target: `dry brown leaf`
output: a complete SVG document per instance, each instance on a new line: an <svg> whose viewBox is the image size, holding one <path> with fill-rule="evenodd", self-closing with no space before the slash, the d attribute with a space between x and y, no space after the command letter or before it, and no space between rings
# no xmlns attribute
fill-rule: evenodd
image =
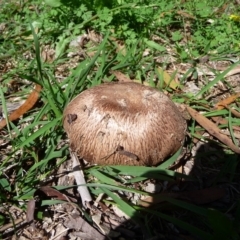
<svg viewBox="0 0 240 240"><path fill-rule="evenodd" d="M240 93L236 93L238 94L232 95L229 97L225 99L224 99L216 104L215 107L215 109L220 110L224 109L224 107L232 103L238 98L240 97Z"/></svg>
<svg viewBox="0 0 240 240"><path fill-rule="evenodd" d="M223 124L228 124L228 120L221 118L223 117L217 116L219 117L211 117L211 118L215 123L216 121L217 126L219 124L225 125ZM240 127L236 126L232 126L233 129L239 131L240 131Z"/></svg>
<svg viewBox="0 0 240 240"><path fill-rule="evenodd" d="M240 154L240 149L236 146L234 144L231 139L226 136L227 135L222 134L220 129L211 121L202 115L200 114L195 110L188 106L187 105L187 109L190 115L206 130L213 136L217 138L219 140L226 145L236 153Z"/></svg>
<svg viewBox="0 0 240 240"><path fill-rule="evenodd" d="M117 78L119 82L132 82L132 80L127 76L119 71L112 71L111 73Z"/></svg>
<svg viewBox="0 0 240 240"><path fill-rule="evenodd" d="M226 105L223 106L223 107L229 110L235 117L240 118L240 113L234 109L231 108Z"/></svg>
<svg viewBox="0 0 240 240"><path fill-rule="evenodd" d="M212 188L209 188L198 190L189 191L176 193L163 193L152 196L147 197L143 200L139 200L138 204L145 207L148 207L152 205L166 201L164 197L169 197L187 201L191 203L198 204L204 204L212 202L217 200L221 198L225 195L225 190L220 188L214 187L210 187Z"/></svg>
<svg viewBox="0 0 240 240"><path fill-rule="evenodd" d="M162 69L163 68L158 67L157 70L160 75L160 77L161 75L166 85L175 90L179 87L179 85L175 76L175 79L172 79L174 78L167 73L167 72Z"/></svg>
<svg viewBox="0 0 240 240"><path fill-rule="evenodd" d="M211 118L217 125L222 124L228 124L228 120L225 119L219 116L215 117L211 117Z"/></svg>
<svg viewBox="0 0 240 240"><path fill-rule="evenodd" d="M44 187L40 187L39 190L43 192L48 196L51 197L55 197L60 200L68 201L71 200L73 202L77 202L77 200L73 198L68 197L57 190L49 186L42 186Z"/></svg>
<svg viewBox="0 0 240 240"><path fill-rule="evenodd" d="M24 114L31 109L32 109L38 100L40 93L40 92L42 88L40 85L36 84L35 88L28 97L26 101L17 109L11 113L8 117L9 122L10 121L13 121L18 119ZM0 121L0 129L4 128L7 124L7 123L6 119L4 119Z"/></svg>
<svg viewBox="0 0 240 240"><path fill-rule="evenodd" d="M223 130L221 131L224 135L231 136L233 135L227 130ZM240 134L235 132L234 131L234 136L236 139L240 139Z"/></svg>
<svg viewBox="0 0 240 240"><path fill-rule="evenodd" d="M34 218L35 204L35 200L34 199L30 200L27 204L27 208L26 217L28 223L29 223L33 222Z"/></svg>

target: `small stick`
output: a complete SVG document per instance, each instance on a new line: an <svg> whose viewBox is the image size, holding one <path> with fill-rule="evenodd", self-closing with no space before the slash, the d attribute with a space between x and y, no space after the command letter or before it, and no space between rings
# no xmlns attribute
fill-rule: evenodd
<svg viewBox="0 0 240 240"><path fill-rule="evenodd" d="M138 156L130 152L124 150L124 147L123 147L119 145L118 146L115 152L121 154L119 155L124 155L128 157L134 159L132 160L137 160L138 161L139 160Z"/></svg>
<svg viewBox="0 0 240 240"><path fill-rule="evenodd" d="M113 151L113 152L106 156L100 159L102 159L107 160L108 158L117 153L121 155L124 155L128 157L133 159L134 160L138 161L139 160L138 156L133 153L126 151L125 151L123 146L119 145L118 145L116 149L116 150Z"/></svg>
<svg viewBox="0 0 240 240"><path fill-rule="evenodd" d="M78 158L76 152L75 152L70 149L70 153L73 164L73 172L77 185L82 185L86 184L86 183L83 172L81 166L81 165L78 160ZM92 200L92 198L87 187L88 186L78 186L78 188L77 189L81 197L82 203L84 207L87 207L89 202L93 201Z"/></svg>

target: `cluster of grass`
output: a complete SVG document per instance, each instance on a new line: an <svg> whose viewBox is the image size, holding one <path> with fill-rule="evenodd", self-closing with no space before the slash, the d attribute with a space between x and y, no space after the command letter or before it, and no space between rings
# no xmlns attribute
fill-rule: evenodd
<svg viewBox="0 0 240 240"><path fill-rule="evenodd" d="M48 0L16 1L12 0L1 3L0 20L0 56L1 86L0 95L3 108L6 113L5 103L8 97L19 96L19 93L9 93L9 87L13 79L19 83L20 95L32 90L32 85L26 85L26 81L42 85L40 102L34 109L17 122L10 122L1 137L8 148L1 147L0 172L0 201L6 212L1 209L0 218L0 226L12 220L7 208L11 205L16 205L25 211L27 201L32 198L38 186L49 180L62 162L68 158L68 146L60 144L66 137L62 127L62 112L67 103L82 90L101 83L114 80L111 70L118 70L133 79L153 85L159 80L159 89L170 93L175 101L185 103L208 112L208 116L220 115L229 118L229 111L212 112L204 106L213 106L204 98L216 83L223 80L222 75L218 75L212 82L206 82L197 95L182 93L164 85L164 81L156 70L160 67L164 69L182 63L189 64L189 68L180 81L180 85L184 85L191 75L197 80L195 67L202 57L207 56L211 60L222 60L233 61L240 52L240 23L239 19L240 11L234 4L224 0L202 1L159 0L133 1L112 1L104 0L86 1ZM179 219L171 214L166 214L162 209L152 210L130 204L117 197L110 190L140 192L132 188L117 186L124 180L118 176L130 175L134 177L125 184L143 181L148 178L150 169L144 167L132 169L123 167L95 167L85 172L98 180L89 187L94 197L103 192L112 198L113 204L117 204L123 211L141 225L146 225L145 230L149 236L155 236L151 229L154 219L162 219L179 227L202 239L239 239L239 233L237 229L240 219L238 201L233 203L236 214L232 221L223 214L229 209L209 209L169 198L164 199L169 204L188 212L197 219L190 224L187 219ZM85 47L84 51L88 54L88 46L94 55L87 54L78 62L76 67L71 68L69 52L74 51L69 48L69 42L90 31L94 31L102 36L102 41ZM230 155L220 162L221 168L215 184L231 173L231 181L235 176L238 158ZM158 167L158 175L152 173L152 178L171 181L183 177L167 169L176 160L176 156ZM53 61L42 61L42 52L45 45L55 50L55 57ZM56 71L66 63L67 76L57 76ZM190 122L188 130L194 138L196 130L195 122ZM187 142L189 150L193 145L192 139ZM231 123L239 126L239 121L235 119ZM119 51L119 41L123 47ZM146 212L143 217L139 212Z"/></svg>

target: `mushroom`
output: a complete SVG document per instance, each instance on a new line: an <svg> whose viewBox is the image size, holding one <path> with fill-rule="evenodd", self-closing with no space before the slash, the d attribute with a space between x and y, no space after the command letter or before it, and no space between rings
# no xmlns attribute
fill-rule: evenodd
<svg viewBox="0 0 240 240"><path fill-rule="evenodd" d="M176 106L166 95L154 88L131 82L112 83L114 82L99 85L84 91L72 100L64 110L63 119L64 128L69 138L71 150L77 153L79 157L93 164L106 165L106 164L117 165L140 165L153 166L157 165L167 157L175 153L183 144L185 136L186 124L184 119Z"/></svg>

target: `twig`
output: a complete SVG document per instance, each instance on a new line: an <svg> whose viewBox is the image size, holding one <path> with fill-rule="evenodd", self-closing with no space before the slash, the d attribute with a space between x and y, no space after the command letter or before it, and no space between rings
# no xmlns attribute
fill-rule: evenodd
<svg viewBox="0 0 240 240"><path fill-rule="evenodd" d="M83 172L81 166L81 165L78 160L76 153L74 152L70 149L70 154L72 159L73 165L73 172L77 185L80 185L77 189L81 197L83 206L86 207L87 207L87 203L92 201L92 198L87 187L88 186L84 186L86 183Z"/></svg>

